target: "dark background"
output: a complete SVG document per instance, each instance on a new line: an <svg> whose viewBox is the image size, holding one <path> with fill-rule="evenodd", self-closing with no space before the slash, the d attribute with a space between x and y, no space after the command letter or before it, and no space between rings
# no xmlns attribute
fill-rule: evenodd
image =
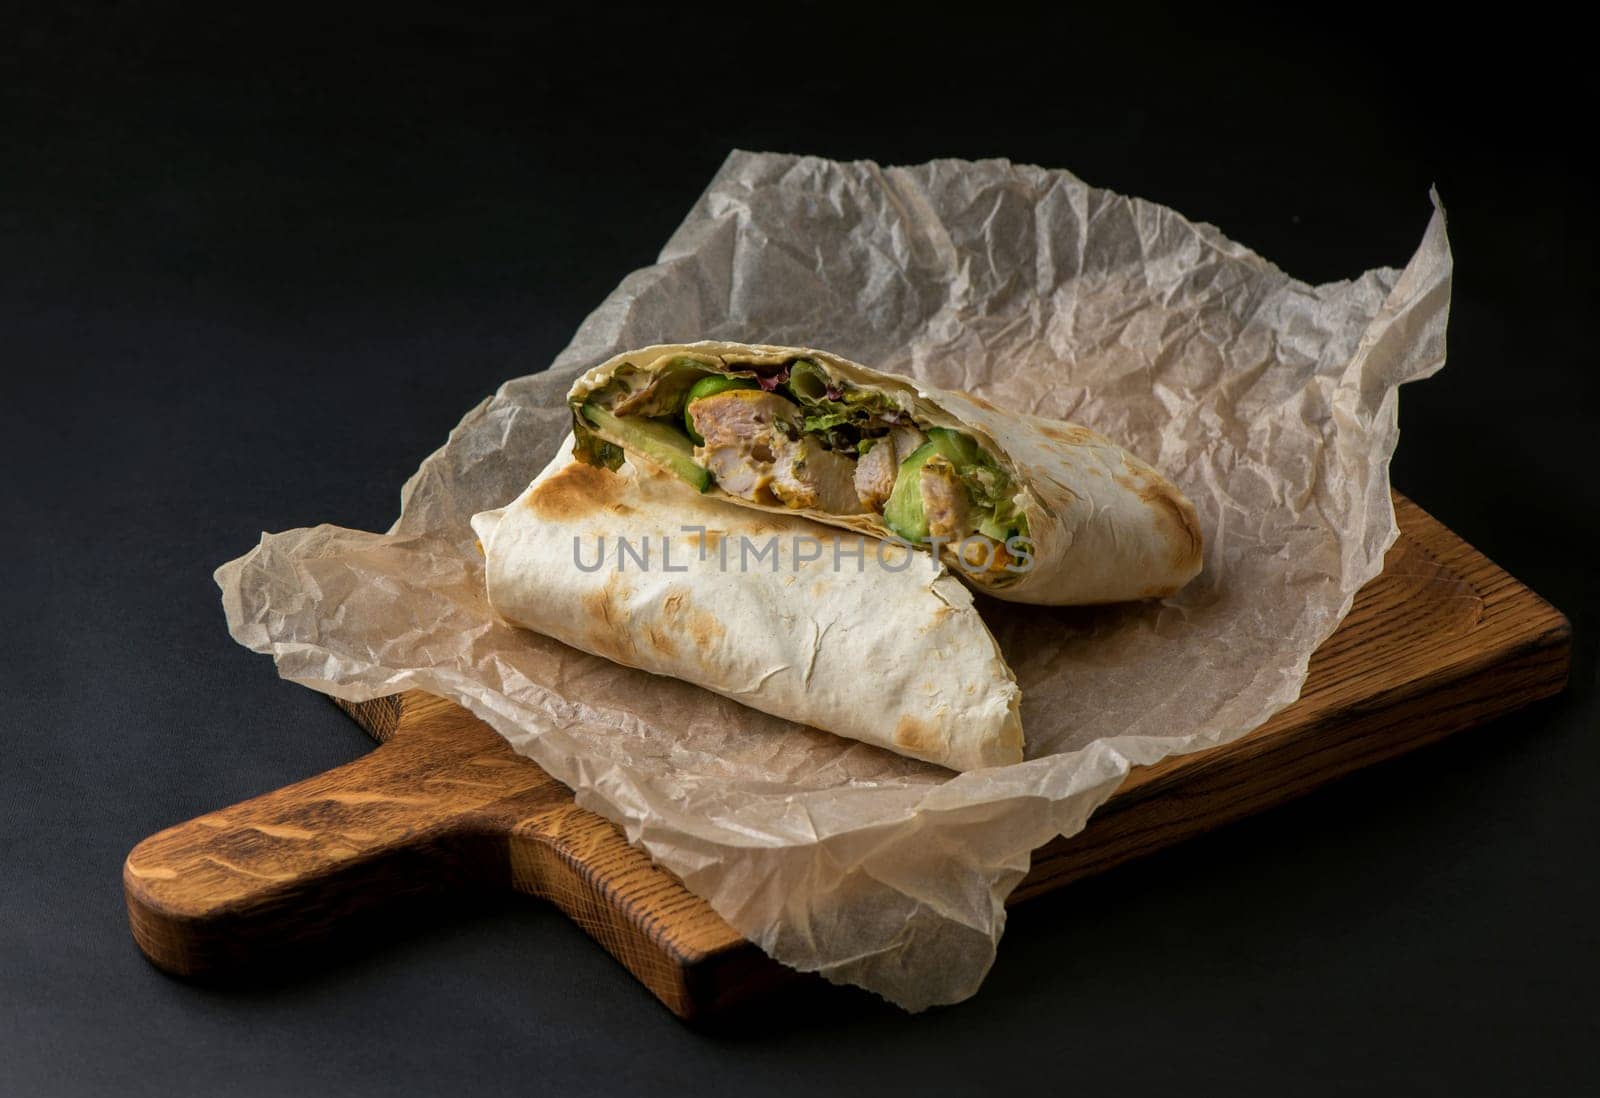
<svg viewBox="0 0 1600 1098"><path fill-rule="evenodd" d="M1019 12L984 4L945 19L931 7L591 13L587 19L402 5L368 16L130 3L47 7L0 21L0 565L0 689L0 1092L19 1094L574 1092L944 1089L1156 1093L1592 1093L1600 1086L1596 880L1595 517L1594 195L1577 165L1592 138L1591 93L1576 34L1527 7L1397 30L1392 12L1326 9L1304 27L1204 6ZM1447 370L1405 391L1394 483L1570 616L1577 654L1567 695L1015 912L990 981L970 1003L910 1018L858 992L829 993L710 1035L687 1030L561 915L534 902L486 902L459 916L426 915L343 956L250 988L196 988L158 974L135 951L121 910L121 858L145 834L355 758L369 744L347 717L228 640L210 571L269 531L324 522L382 530L396 514L398 486L466 410L505 378L544 367L617 280L653 257L732 146L907 162L993 155L1058 167L1206 220L1312 283L1406 261L1422 235L1434 183L1448 208L1457 268Z"/></svg>

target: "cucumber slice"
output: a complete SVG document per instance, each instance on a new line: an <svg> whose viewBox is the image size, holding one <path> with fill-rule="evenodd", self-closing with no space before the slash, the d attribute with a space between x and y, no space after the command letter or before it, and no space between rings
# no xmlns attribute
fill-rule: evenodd
<svg viewBox="0 0 1600 1098"><path fill-rule="evenodd" d="M685 401L683 418L688 435L697 444L704 444L704 439L696 429L689 411L690 406L697 400L734 389L759 389L758 383L746 378L738 378L719 375L712 375L698 379L689 390Z"/></svg>
<svg viewBox="0 0 1600 1098"><path fill-rule="evenodd" d="M584 417L608 436L610 440L628 451L639 453L652 462L667 469L701 492L708 490L712 481L711 474L693 458L693 446L687 437L671 426L647 418L619 417L591 401L581 406Z"/></svg>

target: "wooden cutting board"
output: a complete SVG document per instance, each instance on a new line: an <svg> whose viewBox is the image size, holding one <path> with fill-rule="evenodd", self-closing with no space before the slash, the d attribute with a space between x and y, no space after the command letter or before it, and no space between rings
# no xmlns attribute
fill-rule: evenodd
<svg viewBox="0 0 1600 1098"><path fill-rule="evenodd" d="M575 806L572 794L464 709L447 700L414 691L345 707L381 745L370 754L327 773L163 831L134 847L124 866L125 893L134 939L154 964L182 976L213 976L253 970L300 952L358 914L423 894L457 898L482 887L511 889L550 900L580 925L680 1017L702 1019L799 978L761 953L603 819ZM1036 850L1031 871L1011 898L1016 903L1292 798L1356 769L1392 757L1562 690L1570 667L1570 626L1561 614L1408 500L1395 497L1401 537L1388 553L1383 573L1360 592L1346 621L1314 656L1302 697L1267 724L1233 743L1134 770L1082 833Z"/></svg>

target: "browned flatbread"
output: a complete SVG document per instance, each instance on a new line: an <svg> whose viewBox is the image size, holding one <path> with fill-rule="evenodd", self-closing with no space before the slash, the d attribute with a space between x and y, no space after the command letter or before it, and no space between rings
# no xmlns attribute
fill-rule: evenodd
<svg viewBox="0 0 1600 1098"><path fill-rule="evenodd" d="M794 514L766 514L688 491L668 474L629 464L611 472L573 461L564 451L514 502L472 518L485 553L489 603L502 618L618 663L688 681L763 711L960 771L1020 762L1023 748L1018 686L966 588L922 553L818 524ZM624 559L618 539L627 538L636 551ZM776 552L753 559L745 544ZM636 552L648 544L649 564L640 565Z"/></svg>

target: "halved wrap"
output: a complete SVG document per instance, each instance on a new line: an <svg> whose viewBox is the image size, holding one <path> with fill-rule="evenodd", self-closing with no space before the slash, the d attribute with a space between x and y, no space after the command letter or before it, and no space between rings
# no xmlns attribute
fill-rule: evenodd
<svg viewBox="0 0 1600 1098"><path fill-rule="evenodd" d="M575 461L563 451L514 502L471 520L485 553L488 602L506 620L621 664L688 681L765 712L960 771L1021 761L1023 744L1018 685L965 587L923 554L788 515L769 515L682 490L671 476L648 466L623 465L613 472Z"/></svg>
<svg viewBox="0 0 1600 1098"><path fill-rule="evenodd" d="M817 520L880 538L896 537L937 552L953 571L997 599L1053 605L1102 603L1171 595L1200 572L1204 543L1194 507L1168 480L1147 464L1086 427L1005 411L971 394L928 388L814 349L715 342L652 346L617 356L582 375L569 391L578 459L600 469L615 469L625 456L672 474L681 500L708 497L767 512L797 512Z"/></svg>

